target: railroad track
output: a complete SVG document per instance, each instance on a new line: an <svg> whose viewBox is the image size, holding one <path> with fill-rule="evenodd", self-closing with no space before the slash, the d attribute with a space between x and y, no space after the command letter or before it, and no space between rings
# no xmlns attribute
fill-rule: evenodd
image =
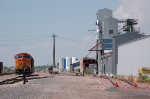
<svg viewBox="0 0 150 99"><path fill-rule="evenodd" d="M11 84L16 83L21 81L25 81L24 80L23 76L19 76L15 77L3 80L4 81L0 81L0 85ZM31 76L27 76L28 80L36 79L47 78L46 76L38 77L40 75L29 75Z"/></svg>
<svg viewBox="0 0 150 99"><path fill-rule="evenodd" d="M0 76L7 75L16 74L14 73L4 73L0 74Z"/></svg>
<svg viewBox="0 0 150 99"><path fill-rule="evenodd" d="M0 82L0 85L7 84L12 84L16 82L22 81L23 79L23 78L19 76L17 77L11 78L4 80Z"/></svg>
<svg viewBox="0 0 150 99"><path fill-rule="evenodd" d="M122 80L120 79L116 79L107 77L103 77L101 78L108 79L114 86L119 87L116 83L119 83L116 81L120 81L125 82L125 83L135 87L138 87L134 85L134 84L127 81Z"/></svg>

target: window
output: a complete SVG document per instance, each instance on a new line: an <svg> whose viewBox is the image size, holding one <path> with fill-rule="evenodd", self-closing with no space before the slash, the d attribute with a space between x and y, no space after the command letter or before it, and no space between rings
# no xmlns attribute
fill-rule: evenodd
<svg viewBox="0 0 150 99"><path fill-rule="evenodd" d="M24 58L26 58L30 59L30 56L24 56Z"/></svg>
<svg viewBox="0 0 150 99"><path fill-rule="evenodd" d="M22 56L16 56L15 59L22 58Z"/></svg>
<svg viewBox="0 0 150 99"><path fill-rule="evenodd" d="M113 30L109 30L109 34L113 34Z"/></svg>

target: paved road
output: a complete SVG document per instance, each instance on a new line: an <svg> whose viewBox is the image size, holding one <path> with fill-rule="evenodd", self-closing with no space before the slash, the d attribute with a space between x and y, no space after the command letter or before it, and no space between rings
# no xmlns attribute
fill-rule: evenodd
<svg viewBox="0 0 150 99"><path fill-rule="evenodd" d="M49 78L38 79L29 81L29 82L24 85L20 82L12 85L6 85L0 86L0 99L150 99L150 90L144 91L145 90L139 91L128 91L122 90L113 86L109 81L105 79L97 78L90 76L75 76L68 73L61 73L58 75L53 76L55 77L50 76ZM46 74L49 75L51 74Z"/></svg>

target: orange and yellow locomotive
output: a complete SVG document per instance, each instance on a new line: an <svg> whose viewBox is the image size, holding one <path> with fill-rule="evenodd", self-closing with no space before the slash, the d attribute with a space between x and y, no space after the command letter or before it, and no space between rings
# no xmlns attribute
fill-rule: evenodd
<svg viewBox="0 0 150 99"><path fill-rule="evenodd" d="M25 73L26 74L30 74L34 73L34 60L32 56L30 54L26 53L19 53L14 56L15 62L15 70L16 74L21 74Z"/></svg>

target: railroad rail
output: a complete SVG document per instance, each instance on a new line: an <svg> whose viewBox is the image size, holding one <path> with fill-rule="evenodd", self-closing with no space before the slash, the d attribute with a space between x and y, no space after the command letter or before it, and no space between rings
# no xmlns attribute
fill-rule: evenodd
<svg viewBox="0 0 150 99"><path fill-rule="evenodd" d="M0 76L7 75L16 74L14 73L1 73Z"/></svg>
<svg viewBox="0 0 150 99"><path fill-rule="evenodd" d="M0 82L0 85L7 84L12 84L16 82L22 81L23 79L24 78L17 76L19 77L16 77L4 80Z"/></svg>
<svg viewBox="0 0 150 99"><path fill-rule="evenodd" d="M24 80L23 76L19 76L15 77L3 80L4 81L0 81L0 85L9 84L18 83L16 82L24 81ZM28 77L27 75L28 80L36 79L47 78L46 76L33 75L29 75ZM38 78L38 76L39 76L39 77Z"/></svg>

